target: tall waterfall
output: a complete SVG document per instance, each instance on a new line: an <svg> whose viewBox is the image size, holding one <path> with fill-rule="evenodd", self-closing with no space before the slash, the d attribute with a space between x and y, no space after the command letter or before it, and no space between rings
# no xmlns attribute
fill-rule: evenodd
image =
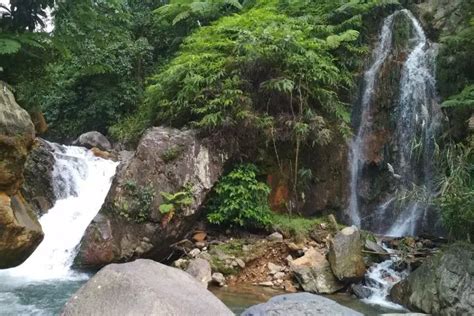
<svg viewBox="0 0 474 316"><path fill-rule="evenodd" d="M80 280L85 280L88 276L71 270L76 247L79 243L87 227L99 210L108 192L118 163L95 157L90 151L80 147L70 147L51 144L54 148L55 164L53 173L54 189L58 200L53 207L39 219L45 236L43 241L31 256L21 266L0 272L0 314L4 312L9 315L50 315L57 314L58 308L64 304L65 296L71 295L80 284ZM51 306L54 299L49 300L46 306L44 296L57 296L59 306Z"/></svg>
<svg viewBox="0 0 474 316"><path fill-rule="evenodd" d="M435 75L436 45L430 43L417 19L407 10L400 10L387 17L384 21L377 45L372 54L372 61L365 72L359 105L360 115L358 130L351 144L349 167L351 176L349 208L347 214L352 224L381 233L396 236L418 233L427 215L428 205L406 196L415 189L422 191L428 198L432 196L434 171L433 158L435 147L435 138L440 119L440 111L437 103ZM400 54L400 44L395 42L394 35L401 18L405 20L410 31L404 52ZM401 67L397 83L393 88L392 99L388 101L381 97L387 88L382 85L384 78L397 76L397 71L389 67ZM369 186L378 186L378 200L368 193L363 197L361 191L370 191ZM389 112L384 121L378 117L382 111ZM389 103L391 107L381 110L382 103ZM383 177L390 178L389 185L382 182ZM399 203L401 193L406 194L403 203ZM404 65L398 66L401 58ZM376 202L367 202L370 197ZM385 79L392 83L393 79ZM377 133L384 136L378 138Z"/></svg>

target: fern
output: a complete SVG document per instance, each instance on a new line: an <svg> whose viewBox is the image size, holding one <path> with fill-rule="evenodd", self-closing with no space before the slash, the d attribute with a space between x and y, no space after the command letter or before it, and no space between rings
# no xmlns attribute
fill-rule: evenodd
<svg viewBox="0 0 474 316"><path fill-rule="evenodd" d="M14 54L19 52L22 46L20 42L9 38L1 38L0 36L0 55L9 55Z"/></svg>

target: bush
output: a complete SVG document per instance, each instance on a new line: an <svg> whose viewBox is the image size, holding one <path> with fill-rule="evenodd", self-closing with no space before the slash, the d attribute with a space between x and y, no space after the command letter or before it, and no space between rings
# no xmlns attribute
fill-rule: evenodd
<svg viewBox="0 0 474 316"><path fill-rule="evenodd" d="M441 213L444 224L451 236L457 239L464 239L471 240L474 236L474 142L474 138L471 138L467 145L462 144L458 144L446 147L444 158L442 160L445 173L440 182L440 195L437 202L441 209Z"/></svg>
<svg viewBox="0 0 474 316"><path fill-rule="evenodd" d="M215 194L209 204L209 213L207 218L210 223L220 225L237 226L251 228L264 228L271 224L272 214L268 202L268 196L270 189L266 184L257 180L258 168L254 165L248 164L238 166L227 175L222 178L215 187Z"/></svg>

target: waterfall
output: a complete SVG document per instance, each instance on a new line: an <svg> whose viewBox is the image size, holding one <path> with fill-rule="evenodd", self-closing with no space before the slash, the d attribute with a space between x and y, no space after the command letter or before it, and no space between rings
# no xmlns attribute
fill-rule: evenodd
<svg viewBox="0 0 474 316"><path fill-rule="evenodd" d="M361 103L362 114L359 129L351 145L350 159L351 181L350 183L351 189L349 211L349 216L352 223L358 227L361 227L361 220L359 210L359 203L357 193L357 189L360 171L364 154L364 138L370 131L371 123L370 110L371 102L377 75L381 67L388 56L392 47L392 27L394 16L398 13L394 13L385 19L379 39L378 45L373 52L372 57L374 61L364 75L364 90Z"/></svg>
<svg viewBox="0 0 474 316"><path fill-rule="evenodd" d="M55 164L53 174L53 187L58 200L48 212L39 219L45 235L44 239L32 255L21 265L15 268L0 271L0 314L4 312L10 315L22 314L35 315L54 315L67 299L80 284L75 282L87 279L88 275L73 271L71 267L76 248L80 241L84 232L101 207L110 187L117 166L116 162L95 157L92 153L84 148L51 144L54 149ZM57 296L57 306L52 303L56 297L50 299L45 306L45 296Z"/></svg>
<svg viewBox="0 0 474 316"><path fill-rule="evenodd" d="M351 177L350 188L350 199L347 214L352 224L384 234L399 236L418 233L427 215L428 205L411 198L405 198L403 205L397 205L397 195L418 189L429 198L433 195L433 190L435 139L439 124L440 111L437 103L435 73L436 46L429 42L420 24L409 10L400 10L390 15L384 21L377 45L372 54L372 62L364 74L360 105L360 118L357 132L350 145L349 165ZM387 88L379 85L386 73L382 72L385 62L399 63L400 56L394 57L397 48L393 40L396 18L405 18L410 27L410 36L405 59L401 68L401 72L395 98L389 101L394 110L390 117L390 122L383 122L385 131L392 136L384 136L386 139L382 149L378 149L382 162L377 167L369 166L368 144L375 138L375 127L381 100L375 93ZM362 202L359 191L368 187L367 183L375 179L364 179L363 168L370 169L371 175L383 176L381 170L391 177L391 189L380 188L379 201L375 203ZM393 75L393 69L388 75ZM382 125L379 118L378 125ZM389 227L386 223L393 223Z"/></svg>

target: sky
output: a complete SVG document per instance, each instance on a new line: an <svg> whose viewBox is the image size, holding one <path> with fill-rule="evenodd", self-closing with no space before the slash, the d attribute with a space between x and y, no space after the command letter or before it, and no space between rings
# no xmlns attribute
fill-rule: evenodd
<svg viewBox="0 0 474 316"><path fill-rule="evenodd" d="M51 32L53 29L53 25L52 20L50 16L50 14L48 14L48 20L46 22L46 26L45 31L47 32ZM10 3L10 1L8 0L0 0L0 4L4 5L8 7ZM2 11L0 8L0 12Z"/></svg>

